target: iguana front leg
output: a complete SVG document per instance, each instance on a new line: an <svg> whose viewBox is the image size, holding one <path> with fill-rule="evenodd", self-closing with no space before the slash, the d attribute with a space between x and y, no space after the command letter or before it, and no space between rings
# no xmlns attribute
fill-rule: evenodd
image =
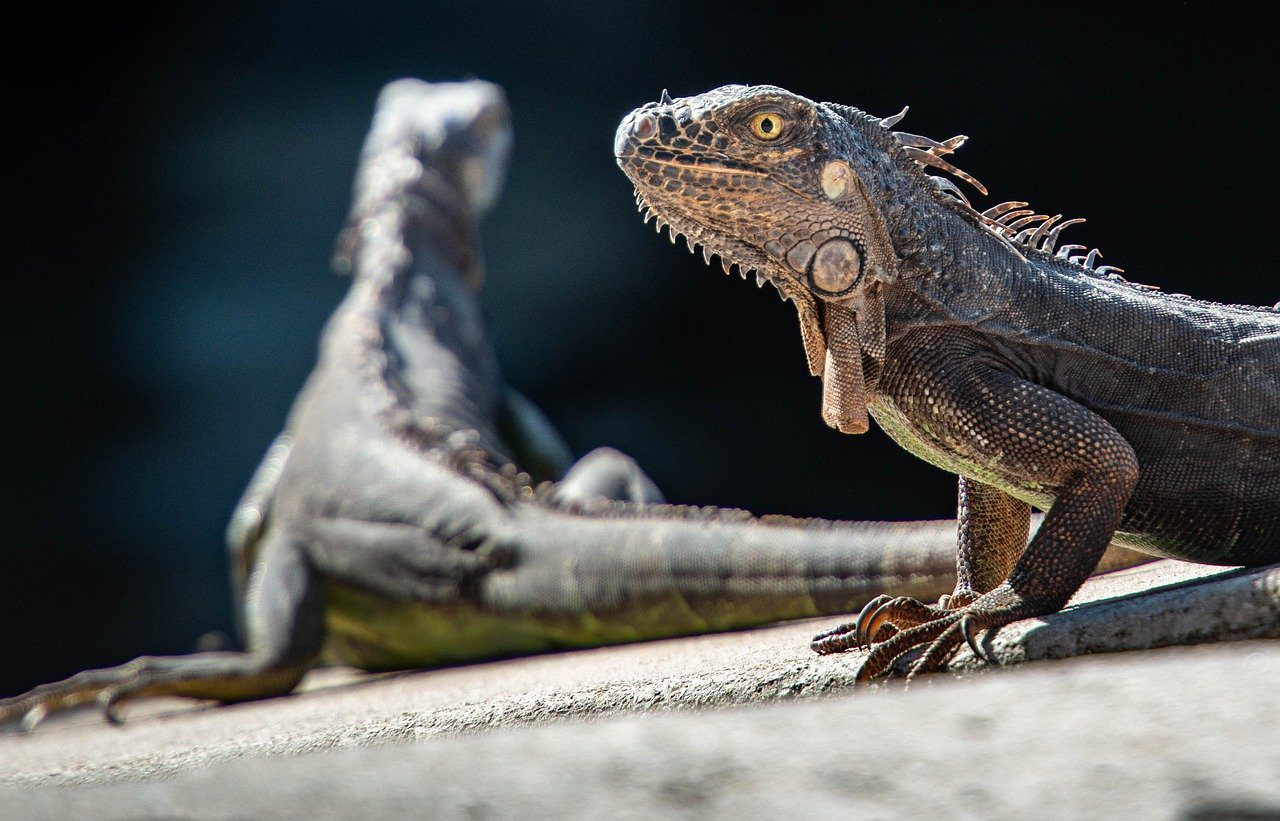
<svg viewBox="0 0 1280 821"><path fill-rule="evenodd" d="M655 484L632 458L612 448L604 447L595 449L576 462L559 433L538 407L514 389L507 388L498 413L498 429L514 455L516 464L529 471L535 481L547 479L557 481L552 497L561 504L586 504L603 499L641 504L665 503L665 498Z"/></svg>
<svg viewBox="0 0 1280 821"><path fill-rule="evenodd" d="M1042 527L1013 566L1008 578L984 593L980 588L1000 574L1001 557L1013 552L1012 529L1002 539L974 537L975 511L985 523L1003 505L1007 516L1022 513L1013 505L986 498L969 512L971 558L966 562L963 539L959 566L972 577L958 586L957 594L980 593L970 603L942 613L918 601L904 599L879 610L879 624L891 625L900 632L873 646L857 677L863 682L888 670L899 656L920 645L929 646L911 668L911 674L939 668L962 641L979 631L1059 610L1093 571L1111 538L1139 476L1139 468L1132 446L1105 419L1062 395L1000 369L988 359L967 354L963 340L931 338L903 355L883 377L880 387L915 428L915 434L964 463L980 468L1005 485L1032 489L1055 498ZM812 646L818 653L839 652L854 644L843 634L819 637Z"/></svg>
<svg viewBox="0 0 1280 821"><path fill-rule="evenodd" d="M499 434L510 449L514 462L530 473L534 481L559 481L573 465L572 452L554 426L537 405L515 389L506 387L497 408L495 422Z"/></svg>
<svg viewBox="0 0 1280 821"><path fill-rule="evenodd" d="M824 654L867 645L876 639L886 639L901 629L945 616L948 612L969 604L1004 581L1027 546L1030 521L1030 506L993 486L961 476L958 483L958 516L957 581L953 592L942 596L936 605L928 605L906 597L885 595L878 596L867 603L855 619L814 637L813 648Z"/></svg>

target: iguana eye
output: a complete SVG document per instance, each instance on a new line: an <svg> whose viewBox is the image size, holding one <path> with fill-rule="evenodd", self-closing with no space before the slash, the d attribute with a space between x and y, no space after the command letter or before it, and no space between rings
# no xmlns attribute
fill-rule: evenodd
<svg viewBox="0 0 1280 821"><path fill-rule="evenodd" d="M756 113L750 120L751 130L755 137L764 141L771 141L777 139L783 131L786 121L779 113L770 111Z"/></svg>

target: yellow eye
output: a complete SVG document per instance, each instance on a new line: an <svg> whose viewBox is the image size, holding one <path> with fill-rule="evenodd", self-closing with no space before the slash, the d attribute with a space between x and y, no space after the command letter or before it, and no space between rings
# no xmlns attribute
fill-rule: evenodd
<svg viewBox="0 0 1280 821"><path fill-rule="evenodd" d="M777 139L783 131L786 121L778 112L766 111L755 114L750 121L751 130L758 139L766 141Z"/></svg>

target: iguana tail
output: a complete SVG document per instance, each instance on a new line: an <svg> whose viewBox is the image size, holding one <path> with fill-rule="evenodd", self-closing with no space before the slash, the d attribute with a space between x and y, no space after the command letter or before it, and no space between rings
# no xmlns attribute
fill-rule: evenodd
<svg viewBox="0 0 1280 821"><path fill-rule="evenodd" d="M687 508L651 507L598 517L542 511L524 513L528 521L518 529L523 558L510 572L492 574L480 591L486 611L520 613L544 625L564 624L573 627L565 636L565 646L585 646L743 628L782 620L856 612L870 599L885 593L930 601L952 591L955 577L956 521L884 522L833 522L775 517L756 518L739 511L708 511ZM1100 569L1113 569L1151 559L1114 548Z"/></svg>
<svg viewBox="0 0 1280 821"><path fill-rule="evenodd" d="M585 628L581 643L598 644L734 629L783 620L855 611L874 596L887 592L931 600L951 591L954 583L956 526L952 521L893 523L871 522L838 523L780 518L759 519L735 512L661 508L597 517L538 511L518 533L524 558L509 574L497 573L486 580L483 592L486 607L496 611L521 611L544 622L566 619Z"/></svg>

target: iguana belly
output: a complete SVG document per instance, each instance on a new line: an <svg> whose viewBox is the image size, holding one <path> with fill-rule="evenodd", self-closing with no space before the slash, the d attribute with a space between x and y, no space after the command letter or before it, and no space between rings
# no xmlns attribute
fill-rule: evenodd
<svg viewBox="0 0 1280 821"><path fill-rule="evenodd" d="M1052 504L1054 498L1047 488L1036 484L1015 483L995 466L967 458L940 439L919 428L891 402L879 398L867 407L871 415L886 434L907 451L929 463L955 474L998 488L1011 496L1040 510L1047 511Z"/></svg>
<svg viewBox="0 0 1280 821"><path fill-rule="evenodd" d="M331 581L326 583L326 642L322 654L325 661L371 670L419 669L560 650L611 645L747 627L822 613L807 594L709 599L692 605L675 591L601 615L535 602L525 612L518 608L487 609L468 599L439 604L393 601Z"/></svg>
<svg viewBox="0 0 1280 821"><path fill-rule="evenodd" d="M967 458L938 437L932 436L911 420L889 401L878 400L867 408L879 426L904 449L929 463L948 471L997 488L1041 511L1048 511L1054 500L1053 494L1043 486L1014 482L995 465L986 464ZM1237 557L1224 556L1223 544L1228 545L1233 541L1225 537L1220 542L1198 545L1177 536L1135 529L1117 531L1113 539L1114 543L1151 555L1184 560L1229 565L1243 563Z"/></svg>

